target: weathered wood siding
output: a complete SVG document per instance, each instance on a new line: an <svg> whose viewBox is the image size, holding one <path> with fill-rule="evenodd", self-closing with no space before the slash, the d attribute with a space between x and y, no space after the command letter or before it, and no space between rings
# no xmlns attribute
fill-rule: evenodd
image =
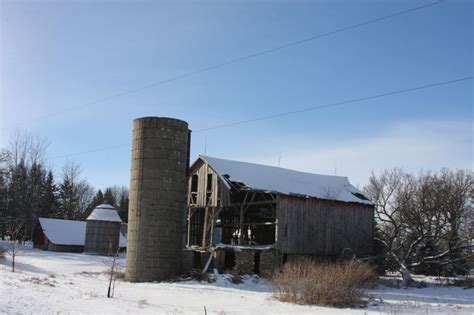
<svg viewBox="0 0 474 315"><path fill-rule="evenodd" d="M359 256L365 256L372 255L374 220L374 207L361 204L329 201L313 198L301 198L290 196L280 195L277 206L278 233L277 237L276 248L286 254L329 256L340 256L344 248L350 248Z"/></svg>
<svg viewBox="0 0 474 315"><path fill-rule="evenodd" d="M219 180L218 176L210 166L206 163L202 163L200 166L190 173L188 179L189 183L188 190L190 192L188 198L188 204L198 208L213 207L218 207L218 192ZM197 187L197 195L194 202L192 202L193 195L192 186L193 176L197 175L198 180ZM210 180L213 182L209 184L210 187L208 187L208 182Z"/></svg>

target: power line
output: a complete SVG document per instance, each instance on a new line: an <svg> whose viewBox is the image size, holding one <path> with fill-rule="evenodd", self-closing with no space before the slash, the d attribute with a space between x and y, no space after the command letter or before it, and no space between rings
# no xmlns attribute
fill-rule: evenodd
<svg viewBox="0 0 474 315"><path fill-rule="evenodd" d="M242 125L264 120L272 119L304 112L312 111L332 107L355 103L384 97L394 95L432 88L456 83L474 79L474 76L469 76L467 77L433 83L410 88L402 89L373 95L364 97L350 99L348 100L332 103L304 108L299 110L290 111L277 114L264 116L253 119L239 121L237 122L220 125L212 127L194 130L193 133L197 133L207 131ZM68 158L74 156L98 152L123 147L130 147L132 143L126 143L113 146L100 148L92 150L85 151L59 156L53 157L53 159Z"/></svg>
<svg viewBox="0 0 474 315"><path fill-rule="evenodd" d="M445 0L441 0L439 1L433 2L377 18L340 28L335 30L296 41L272 48L229 60L225 62L203 68L157 82L143 86L138 88L132 89L114 94L80 105L62 110L57 112L38 117L37 119L45 119L64 114L70 112L75 111L120 97L136 93L148 89L182 79L210 71L253 58L267 54L319 39L332 35L388 19L437 5Z"/></svg>
<svg viewBox="0 0 474 315"><path fill-rule="evenodd" d="M473 79L474 76L471 76L462 78L446 81L410 88L392 91L388 92L364 97L347 100L333 103L309 107L297 110L285 112L277 114L265 116L253 119L215 126L209 128L199 129L192 132L199 132L224 128L255 122L263 120L271 119L294 114L326 108L331 107L340 106L346 104L379 98L387 96L392 95L400 94L417 90L425 89L454 83Z"/></svg>

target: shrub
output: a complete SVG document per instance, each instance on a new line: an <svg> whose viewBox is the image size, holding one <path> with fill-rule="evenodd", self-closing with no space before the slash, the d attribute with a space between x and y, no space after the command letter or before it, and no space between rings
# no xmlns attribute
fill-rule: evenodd
<svg viewBox="0 0 474 315"><path fill-rule="evenodd" d="M364 304L363 299L366 295L368 288L373 286L376 282L376 276L372 269L366 264L356 262L342 263L317 263L307 259L303 259L285 264L281 271L275 274L271 282L274 289L274 294L277 299L281 301L303 304L316 304L326 306L344 307Z"/></svg>

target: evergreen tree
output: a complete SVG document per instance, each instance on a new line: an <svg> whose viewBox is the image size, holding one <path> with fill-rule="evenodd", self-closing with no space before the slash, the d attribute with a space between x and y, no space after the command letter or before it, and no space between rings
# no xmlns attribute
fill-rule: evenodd
<svg viewBox="0 0 474 315"><path fill-rule="evenodd" d="M76 210L78 206L78 197L73 180L66 176L61 184L59 188L59 203L60 201L59 217L66 219L74 219L76 216Z"/></svg>
<svg viewBox="0 0 474 315"><path fill-rule="evenodd" d="M0 237L2 240L5 239L6 233L6 224L5 219L7 216L7 190L6 175L1 169L0 171L0 219L1 217L0 224Z"/></svg>
<svg viewBox="0 0 474 315"><path fill-rule="evenodd" d="M119 203L118 209L118 213L121 218L123 222L128 222L128 212L129 200L128 195L123 194L120 198Z"/></svg>
<svg viewBox="0 0 474 315"><path fill-rule="evenodd" d="M111 187L107 187L104 193L104 203L109 204L115 207L117 207L117 201L113 191Z"/></svg>
<svg viewBox="0 0 474 315"><path fill-rule="evenodd" d="M7 199L8 205L5 220L6 224L14 222L25 222L26 217L27 217L26 213L28 212L27 208L29 207L28 200L28 172L27 167L23 159L21 159L18 164L12 166L10 171L11 177L9 186L7 190L8 200Z"/></svg>
<svg viewBox="0 0 474 315"><path fill-rule="evenodd" d="M28 179L27 177L28 185L27 187L28 193L27 192L28 198L28 205L25 209L25 228L28 236L31 234L35 223L38 216L41 211L43 193L44 189L44 178L45 176L44 171L41 165L35 162L28 171Z"/></svg>
<svg viewBox="0 0 474 315"><path fill-rule="evenodd" d="M38 215L42 217L57 217L59 214L58 203L57 188L54 182L54 178L51 169L46 176L44 180L43 189L41 199L41 203L40 210Z"/></svg>
<svg viewBox="0 0 474 315"><path fill-rule="evenodd" d="M91 202L87 208L84 214L84 218L86 218L92 213L93 209L99 205L104 203L104 196L101 190L99 189L93 198Z"/></svg>

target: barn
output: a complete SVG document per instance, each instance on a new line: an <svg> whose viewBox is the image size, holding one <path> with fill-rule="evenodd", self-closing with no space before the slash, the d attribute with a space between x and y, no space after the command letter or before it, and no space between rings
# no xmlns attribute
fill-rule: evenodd
<svg viewBox="0 0 474 315"><path fill-rule="evenodd" d="M231 254L235 264L239 265L238 256L247 256L247 260L255 265L240 268L260 269L255 264L262 260L262 249L270 249L278 256L276 260L283 262L293 257L302 256L312 256L334 258L340 257L346 250L360 257L370 256L373 252L374 222L374 204L359 190L350 184L347 177L313 174L276 167L221 159L201 155L191 166L189 170L188 216L187 243L189 248L207 249L211 248L238 249ZM221 261L230 260L224 256ZM275 257L266 258L274 261Z"/></svg>
<svg viewBox="0 0 474 315"><path fill-rule="evenodd" d="M50 251L65 252L83 252L85 243L86 231L86 227L87 223L84 221L66 220L62 219L44 218L39 218L33 232L33 244L34 248L37 248ZM127 241L125 237L120 233L120 247L125 249Z"/></svg>
<svg viewBox="0 0 474 315"><path fill-rule="evenodd" d="M69 220L46 218L39 218L33 232L33 244L35 248L51 251L64 252L83 252L84 248L86 222Z"/></svg>

